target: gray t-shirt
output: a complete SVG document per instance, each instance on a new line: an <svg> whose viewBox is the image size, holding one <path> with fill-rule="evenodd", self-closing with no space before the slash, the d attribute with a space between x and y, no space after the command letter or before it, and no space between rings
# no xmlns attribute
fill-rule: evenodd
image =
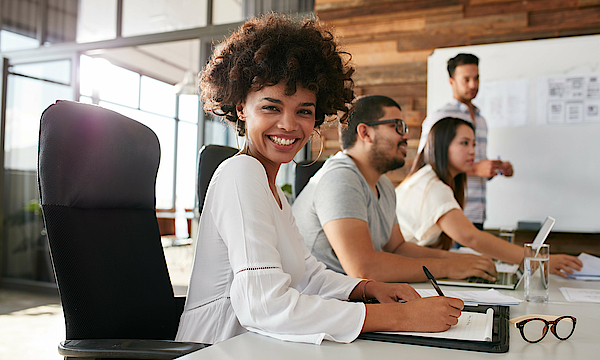
<svg viewBox="0 0 600 360"><path fill-rule="evenodd" d="M361 219L367 222L375 250L380 251L389 240L392 228L398 222L395 211L396 205L396 198L393 184L384 174L378 181L377 186L379 197L372 190L352 159L340 151L325 162L322 168L313 176L294 202L292 208L296 223L308 247L314 256L329 268L340 273L345 273L328 240L323 230L323 225L332 220L347 218Z"/></svg>

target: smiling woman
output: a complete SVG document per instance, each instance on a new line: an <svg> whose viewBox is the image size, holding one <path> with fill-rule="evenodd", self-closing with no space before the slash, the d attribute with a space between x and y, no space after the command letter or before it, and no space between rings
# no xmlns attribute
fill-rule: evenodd
<svg viewBox="0 0 600 360"><path fill-rule="evenodd" d="M312 256L299 232L284 193L274 184L280 165L291 161L309 139L313 130L329 118L345 122L354 96L351 77L353 69L347 65L332 34L320 22L309 20L297 21L282 15L270 14L248 21L218 47L202 74L200 84L205 110L226 118L246 140L240 153L222 163L211 178L200 220L196 252L185 308L180 321L177 340L216 343L247 331L251 331L284 340L319 344L324 339L341 342L351 342L363 331L386 330L443 330L456 323L460 310L454 309L453 315L442 316L427 305L427 312L436 318L434 322L415 321L414 305L398 304L399 299L412 300L420 297L409 285L378 283L351 278L328 270ZM386 305L367 305L340 300L375 298Z"/></svg>
<svg viewBox="0 0 600 360"><path fill-rule="evenodd" d="M298 152L308 141L315 125L316 96L314 92L299 85L294 95L285 95L285 85L281 82L276 85L265 87L257 91L250 92L245 100L236 107L238 118L245 123L246 133L246 140L242 153L252 156L258 159L265 168L273 194L281 207L281 201L275 189L275 178L281 164L290 162Z"/></svg>

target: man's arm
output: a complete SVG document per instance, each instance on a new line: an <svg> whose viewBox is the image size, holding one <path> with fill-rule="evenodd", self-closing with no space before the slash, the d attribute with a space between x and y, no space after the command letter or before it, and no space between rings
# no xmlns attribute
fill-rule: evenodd
<svg viewBox="0 0 600 360"><path fill-rule="evenodd" d="M368 223L363 220L350 218L331 220L323 226L326 235L342 266L347 274L352 277L365 278L388 282L421 282L427 280L421 267L426 265L435 277L444 278L464 278L470 276L478 276L493 279L485 270L478 269L469 262L461 259L445 258L415 258L385 251L375 251L369 231ZM392 230L392 236L385 249L396 244L404 243L398 227L394 226L397 230Z"/></svg>
<svg viewBox="0 0 600 360"><path fill-rule="evenodd" d="M498 160L493 160L485 159L480 161L473 164L472 170L467 172L467 175L474 175L489 179L493 178L494 176L498 175L502 165L502 161Z"/></svg>

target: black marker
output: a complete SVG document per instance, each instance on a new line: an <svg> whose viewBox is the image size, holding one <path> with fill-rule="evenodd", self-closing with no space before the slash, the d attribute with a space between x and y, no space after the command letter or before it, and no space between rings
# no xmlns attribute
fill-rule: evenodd
<svg viewBox="0 0 600 360"><path fill-rule="evenodd" d="M423 270L426 276L430 281L432 285L440 297L441 296L445 296L441 290L434 277L433 276L426 267L427 266L423 266Z"/></svg>

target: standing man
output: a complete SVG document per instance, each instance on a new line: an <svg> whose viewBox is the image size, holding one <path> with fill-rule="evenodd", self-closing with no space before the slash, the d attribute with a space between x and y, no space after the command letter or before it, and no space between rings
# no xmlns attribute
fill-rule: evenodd
<svg viewBox="0 0 600 360"><path fill-rule="evenodd" d="M513 175L513 169L511 163L506 161L487 159L487 125L478 108L473 105L471 101L477 96L479 86L478 59L475 55L461 53L452 58L448 62L449 81L453 91L453 99L444 106L426 117L422 124L422 131L419 144L418 151L422 151L431 128L436 122L446 117L452 117L471 122L475 128L475 162L472 171L468 173L467 188L467 202L464 209L464 213L468 218L479 230L483 230L483 224L486 218L486 182L499 174L509 177Z"/></svg>
<svg viewBox="0 0 600 360"><path fill-rule="evenodd" d="M356 100L346 129L341 129L341 143L343 151L328 159L323 166L311 179L293 203L293 211L297 225L313 255L331 269L355 277L390 282L403 282L426 281L422 267L426 265L435 277L461 279L472 275L490 279L496 276L495 265L489 258L454 253L420 246L416 244L405 242L401 234L396 215L396 198L393 184L384 174L405 165L408 130L399 105L393 100L384 96L367 96Z"/></svg>

